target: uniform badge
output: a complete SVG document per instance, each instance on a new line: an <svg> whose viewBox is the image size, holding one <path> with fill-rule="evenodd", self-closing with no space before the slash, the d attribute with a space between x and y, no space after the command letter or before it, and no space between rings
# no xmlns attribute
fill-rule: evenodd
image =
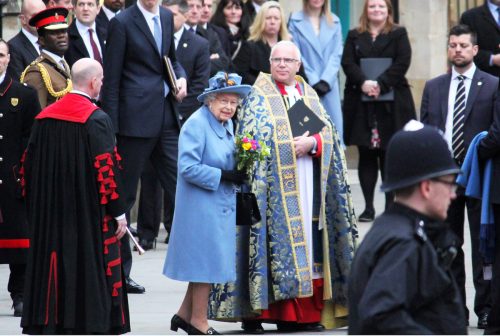
<svg viewBox="0 0 500 336"><path fill-rule="evenodd" d="M19 99L17 98L11 98L11 105L15 107L16 106L18 105L19 101Z"/></svg>

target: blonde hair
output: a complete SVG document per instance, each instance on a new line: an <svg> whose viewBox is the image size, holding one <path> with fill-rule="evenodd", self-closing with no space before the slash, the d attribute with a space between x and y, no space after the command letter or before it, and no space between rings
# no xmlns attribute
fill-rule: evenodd
<svg viewBox="0 0 500 336"><path fill-rule="evenodd" d="M324 15L328 24L331 25L333 24L333 18L330 7L330 0L325 0L323 6L322 5L321 15ZM308 13L308 0L303 0L303 8L304 12Z"/></svg>
<svg viewBox="0 0 500 336"><path fill-rule="evenodd" d="M279 10L281 19L280 28L278 35L279 40L291 40L286 24L286 19L283 11L280 5L277 1L267 1L263 3L259 11L256 15L253 23L250 27L250 35L247 41L251 41L255 42L260 41L264 41L264 37L263 35L265 27L265 18L269 9L273 8L277 8Z"/></svg>
<svg viewBox="0 0 500 336"><path fill-rule="evenodd" d="M363 11L359 19L359 25L356 30L360 33L369 32L369 21L367 13L368 7L368 2L371 0L366 0L363 7ZM393 9L392 4L390 0L384 0L388 11L388 16L384 28L381 33L388 33L396 26L393 20Z"/></svg>

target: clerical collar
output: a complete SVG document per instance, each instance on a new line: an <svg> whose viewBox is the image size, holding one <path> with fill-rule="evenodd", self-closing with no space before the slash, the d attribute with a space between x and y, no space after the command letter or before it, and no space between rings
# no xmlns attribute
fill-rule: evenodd
<svg viewBox="0 0 500 336"><path fill-rule="evenodd" d="M76 89L72 90L71 89L70 93L78 94L84 96L90 100L92 101L92 98L85 92L78 90L74 90Z"/></svg>
<svg viewBox="0 0 500 336"><path fill-rule="evenodd" d="M278 82L277 81L275 82L281 94L281 95L285 96L289 95L288 94L286 90L286 86L284 83ZM299 85L297 81L295 81L295 87L300 95L302 96L302 93Z"/></svg>

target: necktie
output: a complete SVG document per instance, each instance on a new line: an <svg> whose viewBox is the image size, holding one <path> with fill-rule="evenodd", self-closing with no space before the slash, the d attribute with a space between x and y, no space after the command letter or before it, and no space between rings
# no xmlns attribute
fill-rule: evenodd
<svg viewBox="0 0 500 336"><path fill-rule="evenodd" d="M193 27L190 27L189 30L191 32L194 34L196 33Z"/></svg>
<svg viewBox="0 0 500 336"><path fill-rule="evenodd" d="M154 25L154 39L156 43L158 50L161 55L162 52L162 33L160 24L159 20L159 16L155 16L153 17Z"/></svg>
<svg viewBox="0 0 500 336"><path fill-rule="evenodd" d="M453 121L452 144L453 154L455 159L459 161L463 159L465 154L464 137L463 131L464 129L464 114L466 103L466 97L465 86L464 82L465 78L463 75L460 75L456 78L459 80L455 97Z"/></svg>
<svg viewBox="0 0 500 336"><path fill-rule="evenodd" d="M102 64L102 59L97 46L93 37L93 29L91 28L87 31L89 31L90 42L94 59L100 63Z"/></svg>

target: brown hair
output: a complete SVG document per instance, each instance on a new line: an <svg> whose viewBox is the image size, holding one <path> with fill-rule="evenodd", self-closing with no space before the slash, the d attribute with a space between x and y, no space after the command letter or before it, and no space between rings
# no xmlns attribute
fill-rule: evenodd
<svg viewBox="0 0 500 336"><path fill-rule="evenodd" d="M360 33L369 32L369 22L367 14L368 6L368 2L371 0L366 0L363 7L363 11L359 19L359 25L356 30ZM390 0L384 0L388 11L388 16L384 28L381 33L388 33L396 26L393 19L393 9L392 4Z"/></svg>
<svg viewBox="0 0 500 336"><path fill-rule="evenodd" d="M325 0L323 6L322 5L321 15L324 15L328 24L331 25L333 24L333 17L331 13L330 4L330 0ZM303 0L303 9L307 14L307 8L308 0Z"/></svg>

